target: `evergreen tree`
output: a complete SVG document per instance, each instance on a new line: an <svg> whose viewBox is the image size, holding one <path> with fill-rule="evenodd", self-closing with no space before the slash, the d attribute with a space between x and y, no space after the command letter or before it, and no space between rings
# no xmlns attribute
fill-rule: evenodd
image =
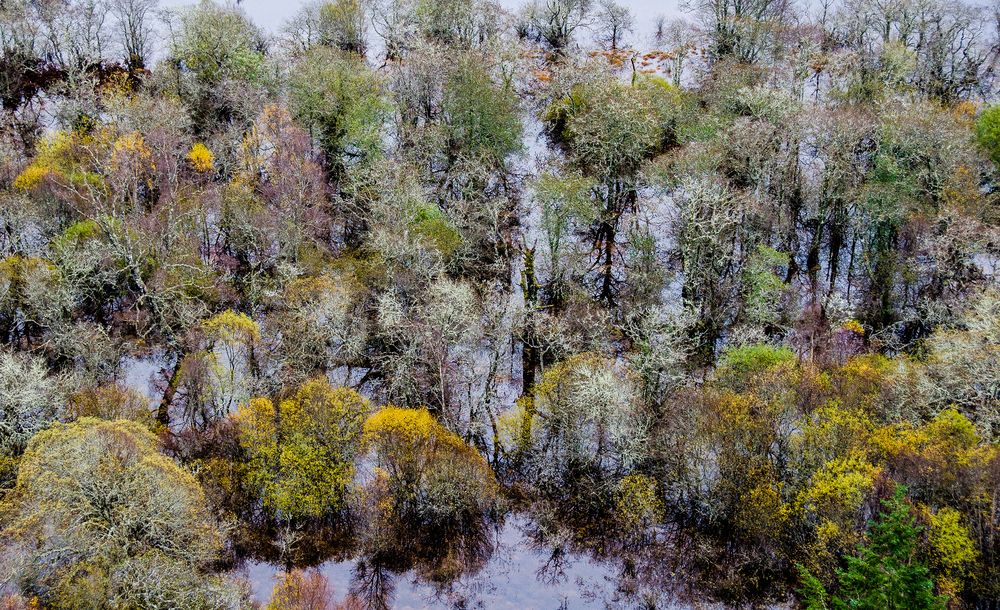
<svg viewBox="0 0 1000 610"><path fill-rule="evenodd" d="M839 593L829 597L818 579L801 567L802 586L799 593L807 610L824 610L829 607L838 610L942 610L946 607L947 597L934 595L934 584L928 568L916 555L917 539L922 529L910 514L905 498L905 487L898 486L893 497L883 501L884 511L880 513L879 520L870 527L866 543L860 546L857 555L847 558L847 568L838 571Z"/></svg>

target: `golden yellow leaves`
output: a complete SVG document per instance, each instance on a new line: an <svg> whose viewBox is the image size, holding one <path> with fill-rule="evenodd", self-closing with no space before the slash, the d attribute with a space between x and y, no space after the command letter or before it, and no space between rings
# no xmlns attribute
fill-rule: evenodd
<svg viewBox="0 0 1000 610"><path fill-rule="evenodd" d="M425 409L409 409L387 405L365 422L362 438L364 446L373 452L376 462L376 478L367 485L366 493L374 500L380 514L387 515L411 512L434 515L435 519L449 520L463 513L476 513L492 503L496 493L496 480L486 461L476 450L443 426Z"/></svg>
<svg viewBox="0 0 1000 610"><path fill-rule="evenodd" d="M31 164L16 177L13 183L14 188L21 191L28 191L32 190L41 184L44 179L50 174L51 170L47 167Z"/></svg>
<svg viewBox="0 0 1000 610"><path fill-rule="evenodd" d="M874 485L876 478L881 472L881 468L872 465L861 452L853 452L847 456L831 460L813 474L809 485L799 494L798 504L802 509L811 513L827 516L852 515L859 507Z"/></svg>
<svg viewBox="0 0 1000 610"><path fill-rule="evenodd" d="M38 145L35 157L31 163L16 177L13 183L14 188L23 191L30 191L41 185L45 179L51 175L61 173L66 170L66 166L72 157L71 151L83 136L75 132L58 131L42 139Z"/></svg>
<svg viewBox="0 0 1000 610"><path fill-rule="evenodd" d="M840 325L842 330L856 334L860 336L865 336L865 330L863 326L856 320L852 318L845 321Z"/></svg>
<svg viewBox="0 0 1000 610"><path fill-rule="evenodd" d="M459 451L465 451L469 447L461 439L440 425L434 417L425 409L410 409L391 406L385 407L369 418L364 424L363 441L364 446L381 445L401 445L413 448L419 445L443 445Z"/></svg>
<svg viewBox="0 0 1000 610"><path fill-rule="evenodd" d="M248 346L260 341L260 329L256 322L243 313L238 313L231 310L227 310L202 322L202 327L208 337L214 341L221 341L228 344L242 344Z"/></svg>
<svg viewBox="0 0 1000 610"><path fill-rule="evenodd" d="M133 131L117 138L113 145L111 160L111 166L151 180L151 174L155 171L156 167L151 149L147 145L143 136L138 132Z"/></svg>
<svg viewBox="0 0 1000 610"><path fill-rule="evenodd" d="M215 158L213 153L202 143L195 143L188 153L186 158L192 168L199 173L206 174L213 171Z"/></svg>
<svg viewBox="0 0 1000 610"><path fill-rule="evenodd" d="M632 474L621 479L618 484L616 492L617 498L616 505L618 516L625 526L634 529L640 529L662 521L665 508L657 490L656 481L650 476L639 474Z"/></svg>
<svg viewBox="0 0 1000 610"><path fill-rule="evenodd" d="M928 536L932 552L932 561L940 576L937 583L941 591L950 595L956 595L962 592L964 578L968 576L969 570L978 557L979 553L967 527L964 523L965 519L959 511L945 506L929 517L930 526Z"/></svg>
<svg viewBox="0 0 1000 610"><path fill-rule="evenodd" d="M275 405L269 398L256 398L240 408L237 418L240 428L240 442L249 456L247 479L251 486L257 488L266 507L287 518L317 518L343 508L347 499L347 490L354 476L354 458L359 445L361 421L368 410L368 402L351 389L333 388L325 379L317 378L304 383L295 395Z"/></svg>

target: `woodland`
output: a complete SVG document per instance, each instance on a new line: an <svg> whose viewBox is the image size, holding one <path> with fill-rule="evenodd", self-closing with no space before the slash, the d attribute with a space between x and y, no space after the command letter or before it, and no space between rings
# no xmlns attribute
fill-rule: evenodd
<svg viewBox="0 0 1000 610"><path fill-rule="evenodd" d="M392 608L401 577L437 591L426 607L493 607L455 590L491 562L505 524L519 523L527 544L556 573L574 557L606 566L614 593L585 607L1000 610L1000 106L997 100L1000 6L948 0L685 0L678 16L639 24L630 6L611 0L530 0L506 9L490 0L335 0L306 3L287 23L256 24L240 4L208 0L182 7L151 0L0 0L0 607L4 610L348 610ZM320 566L352 564L350 586L333 586ZM275 577L261 596L247 566L273 566Z"/></svg>

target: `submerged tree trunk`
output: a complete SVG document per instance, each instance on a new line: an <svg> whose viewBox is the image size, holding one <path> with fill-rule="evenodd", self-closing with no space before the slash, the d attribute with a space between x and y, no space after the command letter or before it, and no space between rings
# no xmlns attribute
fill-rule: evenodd
<svg viewBox="0 0 1000 610"><path fill-rule="evenodd" d="M169 411L177 391L180 382L181 368L185 353L182 351L177 353L175 361L172 368L166 389L165 389L158 408L157 415L157 421L166 428L170 425L170 416ZM163 373L167 373L167 369L163 369Z"/></svg>
<svg viewBox="0 0 1000 610"><path fill-rule="evenodd" d="M535 384L536 371L540 365L540 356L536 339L534 313L538 305L538 286L535 273L535 253L534 248L525 248L523 259L524 267L522 274L521 286L527 314L522 337L522 395L528 395Z"/></svg>

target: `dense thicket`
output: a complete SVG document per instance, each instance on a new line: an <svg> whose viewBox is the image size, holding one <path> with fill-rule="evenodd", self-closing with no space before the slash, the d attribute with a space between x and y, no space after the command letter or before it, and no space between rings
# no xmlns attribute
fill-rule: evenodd
<svg viewBox="0 0 1000 610"><path fill-rule="evenodd" d="M494 548L489 529L513 513L525 514L539 546L620 563L619 605L638 608L691 598L742 606L787 602L809 608L996 608L1000 600L1000 219L1000 106L994 106L998 12L964 1L691 0L686 21L658 20L652 41L640 40L630 10L610 0L537 0L510 14L488 0L337 0L310 4L280 29L265 32L238 7L212 2L163 11L154 0L11 0L0 3L0 587L10 608L240 608L252 603L237 568L246 557L284 567L269 609L390 607L393 575L408 571L441 586L485 564ZM358 557L354 589L341 603L320 575L299 570L331 558Z"/></svg>

